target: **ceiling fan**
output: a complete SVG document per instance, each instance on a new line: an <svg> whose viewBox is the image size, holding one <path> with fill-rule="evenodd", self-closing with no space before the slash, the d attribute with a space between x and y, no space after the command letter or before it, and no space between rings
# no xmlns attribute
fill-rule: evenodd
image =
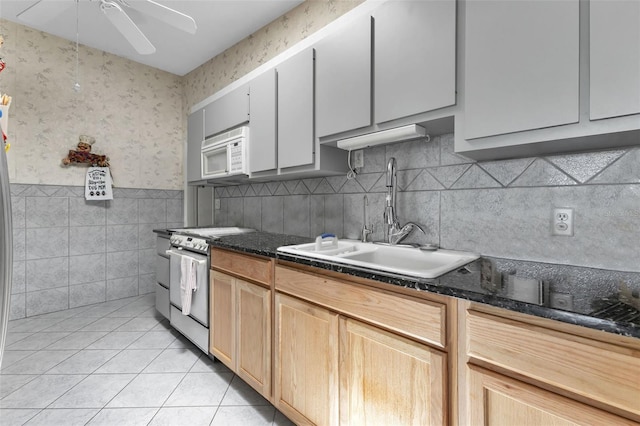
<svg viewBox="0 0 640 426"><path fill-rule="evenodd" d="M150 16L187 33L195 34L197 27L194 19L186 14L160 4L152 0L89 0L96 3L115 28L120 32L139 54L145 55L155 53L155 47L126 12L127 9L132 9ZM32 24L41 24L62 13L66 9L60 7L61 0L44 0L40 0L16 15L19 19ZM74 3L80 0L62 0L64 3Z"/></svg>

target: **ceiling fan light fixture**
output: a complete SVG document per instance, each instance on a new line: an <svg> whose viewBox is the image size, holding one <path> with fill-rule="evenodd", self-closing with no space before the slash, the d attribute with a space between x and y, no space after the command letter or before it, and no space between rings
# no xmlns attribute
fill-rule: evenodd
<svg viewBox="0 0 640 426"><path fill-rule="evenodd" d="M134 48L139 54L145 55L155 53L156 50L154 46L147 38L138 27L124 11L119 4L110 0L100 0L100 9L116 28Z"/></svg>

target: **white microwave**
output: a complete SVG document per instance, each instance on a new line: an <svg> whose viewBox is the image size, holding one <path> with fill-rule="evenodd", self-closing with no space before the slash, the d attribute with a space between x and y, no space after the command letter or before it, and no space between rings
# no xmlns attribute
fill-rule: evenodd
<svg viewBox="0 0 640 426"><path fill-rule="evenodd" d="M201 174L203 179L211 179L223 177L248 174L247 147L249 139L249 126L242 126L227 132L205 139L202 144L201 155Z"/></svg>

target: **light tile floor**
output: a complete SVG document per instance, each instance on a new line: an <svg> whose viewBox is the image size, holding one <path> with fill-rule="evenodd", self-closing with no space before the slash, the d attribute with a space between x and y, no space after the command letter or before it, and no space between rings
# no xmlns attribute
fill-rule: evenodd
<svg viewBox="0 0 640 426"><path fill-rule="evenodd" d="M154 295L150 294L18 320L10 321L6 348L0 374L0 424L4 426L25 425L183 425L187 426L216 425L293 425L290 421L222 364L211 359L171 327L154 309Z"/></svg>

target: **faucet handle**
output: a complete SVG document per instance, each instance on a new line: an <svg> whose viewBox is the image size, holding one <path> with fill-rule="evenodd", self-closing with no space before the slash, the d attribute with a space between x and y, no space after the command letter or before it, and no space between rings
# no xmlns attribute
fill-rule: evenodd
<svg viewBox="0 0 640 426"><path fill-rule="evenodd" d="M405 231L410 232L414 227L421 231L422 233L426 235L426 233L422 227L416 223L412 222L408 222L403 226L402 230Z"/></svg>
<svg viewBox="0 0 640 426"><path fill-rule="evenodd" d="M362 242L368 242L368 235L372 234L373 232L372 225L369 229L366 224L364 224L361 231L362 235Z"/></svg>

